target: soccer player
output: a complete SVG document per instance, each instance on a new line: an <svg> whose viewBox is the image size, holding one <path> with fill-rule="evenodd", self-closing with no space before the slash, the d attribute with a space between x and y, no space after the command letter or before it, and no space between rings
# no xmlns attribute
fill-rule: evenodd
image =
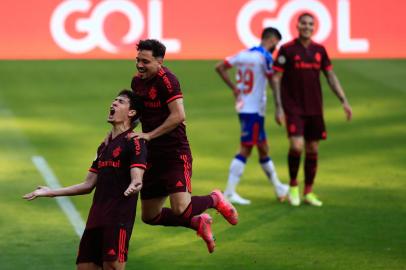
<svg viewBox="0 0 406 270"><path fill-rule="evenodd" d="M141 192L142 208L142 218L145 223L152 225L175 226L182 226L196 230L198 235L202 237L205 242L210 253L214 251L215 244L211 229L212 218L207 214L202 212L209 208L216 208L229 223L235 225L238 221L238 215L236 209L228 202L224 198L220 190L214 190L210 195L202 196L191 196L192 188L191 182L192 172L192 157L186 133L185 114L183 103L183 97L179 83L175 75L167 68L163 64L166 48L159 40L148 39L139 41L137 48L136 67L139 73L132 78L131 86L134 92L143 102L140 119L143 132L133 134L140 139L148 140L148 166L144 178L144 184ZM168 195L170 200L170 208L163 207Z"/></svg>
<svg viewBox="0 0 406 270"><path fill-rule="evenodd" d="M259 154L259 162L268 179L274 185L276 195L282 202L286 197L290 186L281 183L277 175L275 167L273 162L269 155L269 148L264 127L267 95L266 89L268 80L269 84L273 73L272 68L273 61L272 56L273 51L281 39L281 34L277 29L270 27L264 29L262 33L260 45L240 52L232 57L228 57L225 61L219 62L216 66L216 70L225 83L230 87L236 100L236 108L238 112L241 128L241 142L239 151L232 161L230 166L227 186L224 194L228 200L234 203L245 205L250 204L250 200L242 198L236 191L237 186L253 147L256 146ZM283 120L283 113L279 91L273 91L275 108L275 117L278 124L281 124ZM237 67L236 78L236 84L231 80L228 72L231 67Z"/></svg>
<svg viewBox="0 0 406 270"><path fill-rule="evenodd" d="M305 177L304 196L304 202L314 206L322 206L322 202L315 194L312 189L317 168L319 141L326 139L327 135L323 117L322 96L320 81L320 70L324 73L330 87L342 104L347 120L352 120L352 110L337 77L333 71L331 62L325 48L311 40L314 29L314 17L308 13L304 13L299 16L297 26L299 37L281 47L274 68L276 72L273 77L274 86L281 91L282 103L286 118L286 126L290 144L288 156L288 162L290 178L290 190L288 198L292 206L300 206L300 198L297 177L302 151L305 150L304 173Z"/></svg>
<svg viewBox="0 0 406 270"><path fill-rule="evenodd" d="M40 197L73 196L91 193L95 189L92 205L89 212L85 230L81 239L76 263L79 270L113 269L124 270L127 258L129 243L136 214L136 208L138 197L138 193L141 189L143 175L146 168L146 157L147 153L145 140L136 138L128 139L128 134L132 131L131 124L139 115L138 111L140 104L131 90L122 90L112 103L107 121L112 125L112 129L108 144L102 143L97 150L97 157L93 162L86 178L83 183L53 190L42 185L32 192L23 196L24 199L31 200Z"/></svg>

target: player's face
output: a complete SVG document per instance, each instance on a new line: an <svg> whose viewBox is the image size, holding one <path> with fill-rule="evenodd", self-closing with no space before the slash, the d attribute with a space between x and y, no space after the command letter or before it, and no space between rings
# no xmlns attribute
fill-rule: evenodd
<svg viewBox="0 0 406 270"><path fill-rule="evenodd" d="M124 96L119 96L115 98L110 107L110 109L107 121L113 124L118 123L122 123L127 121L131 121L131 117L135 115L135 110L131 110L130 107L130 101L128 97Z"/></svg>
<svg viewBox="0 0 406 270"><path fill-rule="evenodd" d="M268 51L272 54L276 48L278 44L281 41L277 38L272 36L270 39L270 45L268 49Z"/></svg>
<svg viewBox="0 0 406 270"><path fill-rule="evenodd" d="M160 58L155 58L150 50L142 50L138 52L138 56L136 58L136 66L139 73L142 79L149 79L155 76L158 72L161 67L162 63L162 59Z"/></svg>
<svg viewBox="0 0 406 270"><path fill-rule="evenodd" d="M312 17L308 16L303 16L299 21L297 27L299 33L299 37L302 39L310 39L313 33L314 29L314 20Z"/></svg>

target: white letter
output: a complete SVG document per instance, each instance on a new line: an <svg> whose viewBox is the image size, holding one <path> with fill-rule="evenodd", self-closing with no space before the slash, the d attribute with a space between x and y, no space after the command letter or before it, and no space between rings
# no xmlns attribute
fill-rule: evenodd
<svg viewBox="0 0 406 270"><path fill-rule="evenodd" d="M91 1L85 0L77 0L75 1L64 1L56 8L51 17L50 28L51 34L54 40L60 47L69 52L78 54L87 52L91 50L95 47L95 39L91 36L93 36L89 30L87 36L79 39L73 38L66 32L65 25L66 20L69 15L75 12L84 12L88 11L91 7ZM89 20L81 19L76 25L76 30L81 31L85 30L79 27L80 21L83 25L83 23Z"/></svg>
<svg viewBox="0 0 406 270"><path fill-rule="evenodd" d="M337 32L338 48L340 52L354 53L359 52L369 52L369 41L366 39L351 39L350 31L351 27L350 20L350 4L348 0L338 0L338 4L337 27Z"/></svg>
<svg viewBox="0 0 406 270"><path fill-rule="evenodd" d="M94 32L94 37L97 41L99 47L108 52L113 53L117 53L118 51L117 47L114 45L106 38L103 25L105 20L108 15L114 12L119 12L123 14L128 18L130 27L128 32L122 39L123 43L129 43L133 42L138 39L141 35L144 29L144 18L142 13L136 4L130 1L126 0L116 0L114 1L104 1L99 4L94 10L92 14L92 25L88 24Z"/></svg>
<svg viewBox="0 0 406 270"><path fill-rule="evenodd" d="M163 24L162 19L163 18L162 11L162 0L149 0L149 16L148 20L149 28L149 37L155 39L162 41L165 45L167 47L167 51L171 53L176 53L180 52L181 46L179 39L163 39L162 26Z"/></svg>
<svg viewBox="0 0 406 270"><path fill-rule="evenodd" d="M251 30L251 22L253 18L256 14L260 12L265 11L273 12L277 6L277 2L274 0L253 0L246 3L242 8L239 13L237 17L236 28L238 36L240 40L246 47L250 47L254 45L259 45L260 39L253 34Z"/></svg>

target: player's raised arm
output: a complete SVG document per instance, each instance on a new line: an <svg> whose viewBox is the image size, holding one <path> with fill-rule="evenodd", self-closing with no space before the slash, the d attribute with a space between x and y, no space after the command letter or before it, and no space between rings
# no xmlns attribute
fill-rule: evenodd
<svg viewBox="0 0 406 270"><path fill-rule="evenodd" d="M331 89L340 101L341 102L348 121L352 120L352 109L345 95L345 93L338 79L338 78L332 69L328 70L324 70L323 72Z"/></svg>
<svg viewBox="0 0 406 270"><path fill-rule="evenodd" d="M24 195L23 198L29 201L37 198L38 197L47 197L66 196L70 196L86 194L90 193L94 188L96 184L97 180L97 174L93 172L88 172L86 179L82 183L70 186L57 189L52 189L48 187L44 186L39 186L34 191Z"/></svg>
<svg viewBox="0 0 406 270"><path fill-rule="evenodd" d="M221 62L217 63L215 69L219 75L222 79L232 91L235 98L237 98L239 94L239 92L235 84L231 79L229 74L228 71L231 67L226 61L219 61Z"/></svg>

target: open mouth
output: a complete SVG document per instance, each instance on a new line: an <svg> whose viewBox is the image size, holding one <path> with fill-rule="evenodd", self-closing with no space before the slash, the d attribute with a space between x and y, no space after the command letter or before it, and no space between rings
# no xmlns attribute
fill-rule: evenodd
<svg viewBox="0 0 406 270"><path fill-rule="evenodd" d="M109 115L112 116L114 115L115 111L115 109L114 108L110 108L110 110Z"/></svg>

